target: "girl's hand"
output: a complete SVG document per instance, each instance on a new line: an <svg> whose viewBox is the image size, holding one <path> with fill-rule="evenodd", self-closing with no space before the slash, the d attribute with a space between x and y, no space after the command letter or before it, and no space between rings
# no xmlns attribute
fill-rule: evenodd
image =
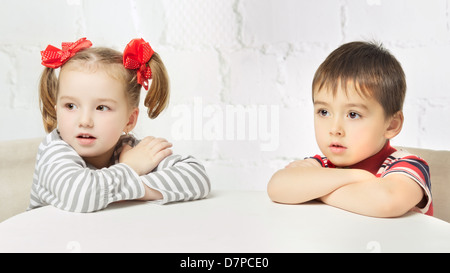
<svg viewBox="0 0 450 273"><path fill-rule="evenodd" d="M144 175L150 173L163 159L172 154L172 150L169 148L173 145L166 140L162 138L157 138L150 136L143 139L139 144L132 148L131 146L127 145L124 146L119 158L119 162L127 164L129 166L140 175Z"/></svg>
<svg viewBox="0 0 450 273"><path fill-rule="evenodd" d="M288 164L285 168L302 167L321 167L320 163L316 160L311 158L306 158L308 159L301 160L297 160L292 162Z"/></svg>

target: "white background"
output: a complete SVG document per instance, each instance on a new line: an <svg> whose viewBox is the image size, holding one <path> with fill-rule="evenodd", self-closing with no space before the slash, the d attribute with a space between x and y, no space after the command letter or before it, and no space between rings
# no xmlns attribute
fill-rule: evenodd
<svg viewBox="0 0 450 273"><path fill-rule="evenodd" d="M161 56L167 67L171 81L171 106L155 120L147 119L143 106L135 133L139 139L147 135L163 136L173 142L175 153L193 155L203 161L210 176L213 189L253 189L264 190L272 174L292 160L320 153L315 143L312 118L311 83L314 72L328 54L343 43L355 40L375 40L383 43L400 61L406 73L408 88L404 109L405 123L402 133L393 140L392 144L433 149L450 150L450 68L450 0L330 0L308 1L282 0L68 0L26 0L1 1L0 13L0 140L24 139L44 136L38 102L38 83L42 67L39 52L49 44L60 47L62 41L74 41L85 36L96 46L109 46L121 51L132 38L144 37ZM226 117L236 112L244 113L253 109L262 109L267 111L254 112L259 123L249 117L245 120L243 130ZM227 124L235 127L227 139ZM269 140L276 144L267 146ZM264 135L261 128L268 129Z"/></svg>

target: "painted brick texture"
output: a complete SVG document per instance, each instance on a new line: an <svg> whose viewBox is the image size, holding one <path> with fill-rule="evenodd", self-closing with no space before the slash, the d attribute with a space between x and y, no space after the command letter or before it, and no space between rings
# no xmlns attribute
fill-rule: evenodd
<svg viewBox="0 0 450 273"><path fill-rule="evenodd" d="M290 0L129 0L43 0L4 1L0 10L0 123L1 130L0 140L21 139L45 136L40 117L37 92L41 69L39 52L49 44L59 46L62 41L72 41L85 36L98 46L109 46L121 51L133 37L144 37L161 56L167 67L171 80L171 99L169 108L155 120L147 119L143 105L135 134L139 137L150 135L165 137L174 143L174 153L191 154L203 161L211 178L213 189L249 189L264 190L271 175L292 160L319 153L314 137L311 95L311 81L317 67L331 51L343 43L355 40L376 40L382 42L401 62L407 77L408 89L404 107L405 123L401 134L392 141L394 145L450 150L450 69L450 0L339 0L300 1Z"/></svg>

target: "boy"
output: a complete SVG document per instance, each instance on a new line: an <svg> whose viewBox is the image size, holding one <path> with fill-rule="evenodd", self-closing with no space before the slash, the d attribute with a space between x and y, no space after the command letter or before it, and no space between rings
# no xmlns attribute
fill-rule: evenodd
<svg viewBox="0 0 450 273"><path fill-rule="evenodd" d="M341 46L331 53L316 71L312 86L312 94L315 114L314 121L316 140L320 149L324 156L316 156L293 162L274 174L268 184L268 196L277 203L297 204L317 199L327 204L360 214L377 217L398 217L413 209L432 216L431 188L428 164L423 159L391 147L389 140L394 137L401 131L403 123L402 107L406 91L406 83L405 76L400 64L387 50L375 44L363 42L351 42Z"/></svg>

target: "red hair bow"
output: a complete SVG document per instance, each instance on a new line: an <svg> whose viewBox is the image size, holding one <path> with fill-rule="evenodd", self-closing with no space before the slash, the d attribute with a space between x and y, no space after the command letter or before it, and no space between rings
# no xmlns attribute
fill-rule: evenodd
<svg viewBox="0 0 450 273"><path fill-rule="evenodd" d="M58 68L66 62L73 56L78 52L83 49L91 47L92 45L91 41L86 40L86 38L82 38L75 42L62 42L62 49L59 49L49 44L44 51L41 51L42 61L42 65L51 68Z"/></svg>
<svg viewBox="0 0 450 273"><path fill-rule="evenodd" d="M126 47L123 54L123 63L126 69L137 69L137 79L138 83L142 85L148 91L148 79L151 79L152 73L148 63L154 52L149 43L140 38L141 39L134 39L129 42Z"/></svg>

